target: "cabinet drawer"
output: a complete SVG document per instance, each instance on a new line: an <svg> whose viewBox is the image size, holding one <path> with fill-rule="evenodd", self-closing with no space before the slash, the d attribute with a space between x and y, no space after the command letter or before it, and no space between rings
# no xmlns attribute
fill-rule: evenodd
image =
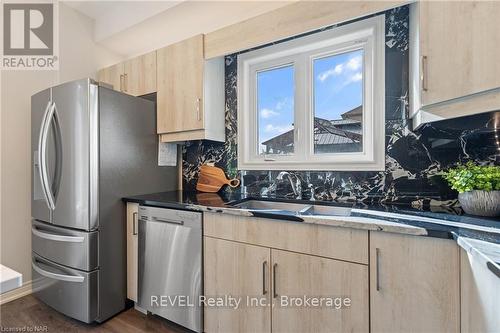
<svg viewBox="0 0 500 333"><path fill-rule="evenodd" d="M238 216L216 213L204 213L204 235L224 239L297 252L359 263L368 264L368 231L348 228L334 227L271 219Z"/></svg>
<svg viewBox="0 0 500 333"><path fill-rule="evenodd" d="M98 268L98 255L97 251L98 247L98 232L88 232L78 231L70 229L58 227L45 223L34 220L32 223L32 251L43 257L69 267L87 271Z"/></svg>
<svg viewBox="0 0 500 333"><path fill-rule="evenodd" d="M57 264L33 254L32 261L33 287L33 292L36 297L48 305L60 312L68 316L79 320L88 323L95 321L98 315L97 292L98 294L98 271L87 272L71 269Z"/></svg>

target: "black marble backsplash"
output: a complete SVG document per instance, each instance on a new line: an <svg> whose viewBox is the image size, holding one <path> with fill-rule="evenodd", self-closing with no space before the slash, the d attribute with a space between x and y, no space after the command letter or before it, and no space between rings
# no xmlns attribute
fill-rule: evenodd
<svg viewBox="0 0 500 333"><path fill-rule="evenodd" d="M411 121L408 117L409 91L409 9L407 5L385 12L386 20L386 170L381 172L311 171L290 172L301 179L304 199L335 201L357 201L369 203L395 203L410 204L415 207L432 206L457 206L457 192L452 191L439 175L441 171L458 163L472 160L479 164L500 164L500 147L497 139L500 135L500 111L446 120L424 125L418 131L413 131ZM268 195L294 198L294 194L288 180L276 180L279 171L238 171L236 150L237 138L237 54L225 57L226 129L226 142L196 141L188 142L183 148L183 163L184 189L189 190L195 189L198 171L202 164L211 162L225 170L229 177L239 177L243 179L241 191L251 195ZM223 191L232 191L226 187Z"/></svg>

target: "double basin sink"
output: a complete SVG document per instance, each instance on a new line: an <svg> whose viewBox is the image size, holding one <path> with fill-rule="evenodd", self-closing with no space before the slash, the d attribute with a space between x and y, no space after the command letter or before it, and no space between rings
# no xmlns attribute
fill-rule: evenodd
<svg viewBox="0 0 500 333"><path fill-rule="evenodd" d="M284 212L296 215L316 215L339 216L349 216L352 208L344 207L309 204L273 201L261 200L249 200L231 205L236 208L265 212Z"/></svg>

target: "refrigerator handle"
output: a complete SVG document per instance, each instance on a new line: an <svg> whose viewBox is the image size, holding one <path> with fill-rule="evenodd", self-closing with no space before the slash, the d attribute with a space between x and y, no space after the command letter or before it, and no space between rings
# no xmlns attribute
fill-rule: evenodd
<svg viewBox="0 0 500 333"><path fill-rule="evenodd" d="M48 196L47 192L47 188L45 187L45 183L43 169L42 150L43 140L43 136L45 129L47 125L47 117L49 110L50 109L52 105L52 101L49 101L45 109L42 119L39 132L38 145L38 171L40 179L41 185L45 199L46 202L50 209Z"/></svg>
<svg viewBox="0 0 500 333"><path fill-rule="evenodd" d="M40 142L41 145L39 151L39 162L41 173L41 178L42 186L46 195L48 206L50 210L54 210L55 206L53 194L49 183L47 165L46 157L47 153L47 145L48 133L52 119L54 115L55 109L55 103L52 103L45 118L45 122L42 121L42 126Z"/></svg>
<svg viewBox="0 0 500 333"><path fill-rule="evenodd" d="M83 238L85 237L77 236L72 236L58 235L50 233L46 233L39 230L34 226L32 228L32 234L40 238L43 238L48 240L66 242L79 243L83 243L85 239Z"/></svg>
<svg viewBox="0 0 500 333"><path fill-rule="evenodd" d="M47 271L36 265L36 259L32 264L32 268L41 275L51 279L59 280L64 281L81 283L84 282L84 277L79 275L72 275L60 274Z"/></svg>
<svg viewBox="0 0 500 333"><path fill-rule="evenodd" d="M55 136L56 152L56 161L54 177L51 187L49 190L52 189L51 191L54 205L54 210L57 199L60 186L62 171L62 165L63 161L62 154L62 142L61 129L59 121L57 106L54 101L54 107L53 120ZM52 123L53 122L49 122L49 128Z"/></svg>

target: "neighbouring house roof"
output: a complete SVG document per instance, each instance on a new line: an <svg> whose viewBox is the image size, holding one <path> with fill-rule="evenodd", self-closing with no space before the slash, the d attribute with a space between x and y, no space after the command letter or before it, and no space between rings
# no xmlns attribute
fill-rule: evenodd
<svg viewBox="0 0 500 333"><path fill-rule="evenodd" d="M341 115L342 119L347 120L347 119L352 120L362 121L362 105L359 106L353 109L342 114Z"/></svg>
<svg viewBox="0 0 500 333"><path fill-rule="evenodd" d="M314 119L315 124L314 125L315 130L314 137L314 141L316 145L327 145L338 144L359 143L362 139L362 129L361 125L362 107L360 106L341 115L343 119L329 120L316 117ZM293 144L293 130L290 130L266 141L262 143L263 145L277 148L282 147L287 147ZM351 119L345 115L360 118L359 119Z"/></svg>

